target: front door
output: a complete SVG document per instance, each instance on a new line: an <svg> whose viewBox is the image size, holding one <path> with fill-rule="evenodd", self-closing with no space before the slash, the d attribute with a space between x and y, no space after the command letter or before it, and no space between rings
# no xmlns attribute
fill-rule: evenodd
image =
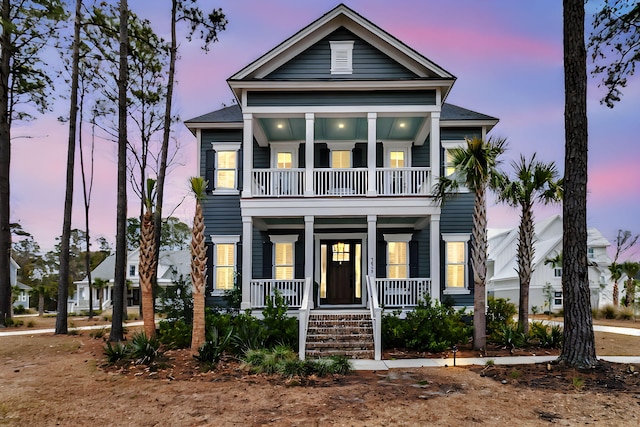
<svg viewBox="0 0 640 427"><path fill-rule="evenodd" d="M321 304L336 305L352 304L361 302L360 285L361 242L354 240L328 240L321 242L322 250L326 257L324 261L324 267L322 273L324 276L323 280L325 289L321 293Z"/></svg>

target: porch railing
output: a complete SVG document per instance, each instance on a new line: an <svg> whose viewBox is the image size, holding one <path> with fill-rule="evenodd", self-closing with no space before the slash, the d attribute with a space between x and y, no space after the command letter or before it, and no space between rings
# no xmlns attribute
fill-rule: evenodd
<svg viewBox="0 0 640 427"><path fill-rule="evenodd" d="M250 300L252 308L262 308L266 306L267 298L274 298L276 289L282 295L290 308L300 308L303 296L303 290L305 279L280 280L272 279L255 279L250 281Z"/></svg>
<svg viewBox="0 0 640 427"><path fill-rule="evenodd" d="M412 307L417 306L418 302L427 296L432 294L431 289L431 278L415 278L399 279L377 278L375 281L379 304L384 308L403 307Z"/></svg>
<svg viewBox="0 0 640 427"><path fill-rule="evenodd" d="M367 169L352 169L318 169L314 170L314 193L318 196L365 196L367 193Z"/></svg>
<svg viewBox="0 0 640 427"><path fill-rule="evenodd" d="M391 195L425 195L431 193L430 182L430 168L425 167L421 168L376 168L376 188L377 194L386 196Z"/></svg>
<svg viewBox="0 0 640 427"><path fill-rule="evenodd" d="M374 283L374 279L367 275L366 277L368 300L368 304L370 311L372 321L374 340L374 360L381 360L382 356L382 343L381 330L382 310L378 302L378 295L376 287Z"/></svg>
<svg viewBox="0 0 640 427"><path fill-rule="evenodd" d="M281 197L302 196L304 193L304 169L253 169L253 193L256 196L271 197Z"/></svg>

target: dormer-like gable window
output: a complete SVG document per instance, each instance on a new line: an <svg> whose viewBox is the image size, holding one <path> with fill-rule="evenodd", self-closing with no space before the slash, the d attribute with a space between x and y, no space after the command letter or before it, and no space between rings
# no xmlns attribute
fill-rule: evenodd
<svg viewBox="0 0 640 427"><path fill-rule="evenodd" d="M353 70L352 67L353 41L330 41L331 51L331 74L352 74Z"/></svg>

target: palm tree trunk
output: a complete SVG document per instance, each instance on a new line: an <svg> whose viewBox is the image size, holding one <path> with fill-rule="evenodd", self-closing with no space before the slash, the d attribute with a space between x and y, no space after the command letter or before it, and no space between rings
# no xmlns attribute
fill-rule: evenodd
<svg viewBox="0 0 640 427"><path fill-rule="evenodd" d="M615 281L613 287L613 292L612 290L613 296L613 305L616 307L620 306L619 305L619 290L618 283L619 282Z"/></svg>
<svg viewBox="0 0 640 427"><path fill-rule="evenodd" d="M487 236L486 229L487 221L485 188L478 188L475 193L473 229L472 252L471 256L472 260L474 283L474 324L473 347L476 350L484 351L486 346L486 266Z"/></svg>
<svg viewBox="0 0 640 427"><path fill-rule="evenodd" d="M192 232L191 253L191 274L193 290L193 325L191 351L192 355L197 355L200 347L205 341L205 299L204 295L205 287L206 257L205 239L204 232L205 228L201 201L196 201L196 210Z"/></svg>
<svg viewBox="0 0 640 427"><path fill-rule="evenodd" d="M527 334L529 329L528 315L529 307L529 295L532 266L532 262L534 254L533 241L534 230L532 206L523 206L518 247L518 271L520 284L519 307L518 322L524 333Z"/></svg>
<svg viewBox="0 0 640 427"><path fill-rule="evenodd" d="M148 211L143 216L141 226L140 258L139 263L139 280L141 293L144 330L147 337L151 337L155 335L156 330L155 321L153 287L153 275L156 270L155 266L154 231L154 218L152 212Z"/></svg>

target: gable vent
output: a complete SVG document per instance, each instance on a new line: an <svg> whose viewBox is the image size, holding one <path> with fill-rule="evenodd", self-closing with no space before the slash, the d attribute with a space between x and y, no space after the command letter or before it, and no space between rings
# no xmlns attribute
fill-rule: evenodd
<svg viewBox="0 0 640 427"><path fill-rule="evenodd" d="M352 74L353 70L352 67L353 41L330 41L331 53L331 74Z"/></svg>

